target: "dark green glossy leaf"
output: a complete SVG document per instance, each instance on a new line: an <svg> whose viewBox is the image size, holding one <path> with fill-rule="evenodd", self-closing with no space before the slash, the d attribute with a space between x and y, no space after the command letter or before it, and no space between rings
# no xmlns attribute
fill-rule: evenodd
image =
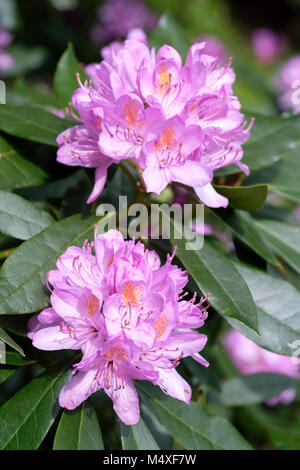
<svg viewBox="0 0 300 470"><path fill-rule="evenodd" d="M243 186L235 187L214 185L216 191L229 199L229 205L235 209L238 209L246 211L255 211L261 208L265 201L268 194L268 185L260 184L262 185Z"/></svg>
<svg viewBox="0 0 300 470"><path fill-rule="evenodd" d="M269 437L278 450L300 450L300 425L297 427L295 426L291 428L288 428L285 426L282 427L270 426L268 430Z"/></svg>
<svg viewBox="0 0 300 470"><path fill-rule="evenodd" d="M209 301L217 311L226 317L234 318L256 331L257 327L256 308L249 290L246 283L242 277L229 259L218 252L206 239L202 249L198 250L194 250L193 243L182 236L180 227L170 217L166 212L162 212L164 216L174 229L174 233L171 237L171 243L177 246L177 250L176 255L180 260L193 278L201 291L206 295L211 294Z"/></svg>
<svg viewBox="0 0 300 470"><path fill-rule="evenodd" d="M80 169L73 174L66 178L49 183L42 186L32 187L23 188L17 191L19 195L28 199L32 201L41 201L49 199L55 199L59 198L64 197L68 190L72 188L78 188L79 184L82 180L86 178L84 170Z"/></svg>
<svg viewBox="0 0 300 470"><path fill-rule="evenodd" d="M159 448L153 436L141 417L136 425L132 426L127 426L123 423L121 423L121 434L122 450L158 450Z"/></svg>
<svg viewBox="0 0 300 470"><path fill-rule="evenodd" d="M212 212L217 218L222 220L235 234L239 238L259 255L268 262L277 266L279 263L264 238L260 235L260 231L256 228L255 221L250 214L244 211L234 211L231 209L216 209Z"/></svg>
<svg viewBox="0 0 300 470"><path fill-rule="evenodd" d="M258 228L262 233L265 239L273 248L280 258L284 259L299 275L300 273L300 232L298 227L294 227L278 221L260 219L256 224Z"/></svg>
<svg viewBox="0 0 300 470"><path fill-rule="evenodd" d="M0 384L6 381L16 370L17 369L5 368L0 368Z"/></svg>
<svg viewBox="0 0 300 470"><path fill-rule="evenodd" d="M102 437L96 412L87 400L82 405L72 412L64 411L60 420L55 436L53 450L102 450L104 449Z"/></svg>
<svg viewBox="0 0 300 470"><path fill-rule="evenodd" d="M40 106L48 107L50 109L58 109L58 104L56 98L52 90L43 83L38 83L35 85L26 81L22 76L14 81L13 91L15 99L19 101L16 103L10 103L8 98L7 101L8 104L36 104Z"/></svg>
<svg viewBox="0 0 300 470"><path fill-rule="evenodd" d="M30 238L42 231L46 227L54 222L54 219L46 212L38 209L29 202L21 197L11 193L0 191L0 231L4 234L23 240Z"/></svg>
<svg viewBox="0 0 300 470"><path fill-rule="evenodd" d="M298 382L297 379L283 375L267 373L258 373L249 375L234 377L224 381L221 387L221 391L218 397L221 403L226 406L243 406L262 403L267 399L278 395L285 390L289 388L295 388Z"/></svg>
<svg viewBox="0 0 300 470"><path fill-rule="evenodd" d="M34 185L40 185L46 180L47 174L36 166L22 157L0 136L0 190L9 190Z"/></svg>
<svg viewBox="0 0 300 470"><path fill-rule="evenodd" d="M247 184L261 183L262 184L269 184L270 188L290 199L295 202L300 203L300 190L299 181L300 177L299 154L299 144L295 144L291 140L289 149L282 160L267 168L252 172L246 180ZM299 139L300 133L298 129L298 133L294 136Z"/></svg>
<svg viewBox="0 0 300 470"><path fill-rule="evenodd" d="M79 88L79 84L76 75L79 72L83 81L86 77L83 71L79 66L77 58L74 51L73 45L69 43L68 47L61 57L57 65L56 71L54 77L54 87L57 98L61 108L64 109L68 104L71 101L72 95L77 88Z"/></svg>
<svg viewBox="0 0 300 470"><path fill-rule="evenodd" d="M252 447L227 420L210 414L198 404L192 401L189 406L178 400L168 397L157 389L147 384L138 384L141 391L141 396L145 404L164 427L181 445L190 450L229 450L238 449L248 450Z"/></svg>
<svg viewBox="0 0 300 470"><path fill-rule="evenodd" d="M35 378L8 400L0 409L0 449L13 450L34 450L38 448L49 430L59 412L58 397L61 389L69 379L71 372L66 370L71 363L62 365L58 365Z"/></svg>
<svg viewBox="0 0 300 470"><path fill-rule="evenodd" d="M17 351L22 355L24 356L25 355L22 348L6 333L6 331L1 328L0 329L0 340L2 341Z"/></svg>
<svg viewBox="0 0 300 470"><path fill-rule="evenodd" d="M25 357L22 357L19 353L10 351L6 351L6 364L10 365L19 366L26 366L34 363L36 360Z"/></svg>
<svg viewBox="0 0 300 470"><path fill-rule="evenodd" d="M57 147L56 140L58 134L74 124L70 119L61 119L50 112L38 106L33 105L21 106L14 106L4 105L0 107L0 130L1 130L11 135L33 141Z"/></svg>
<svg viewBox="0 0 300 470"><path fill-rule="evenodd" d="M229 318L225 318L230 324L259 345L276 353L291 356L295 350L293 347L299 341L300 325L299 319L300 311L300 294L297 289L287 282L270 275L258 269L252 268L241 263L235 262L234 264L244 278L251 292L257 307L258 328L260 336L257 335L251 330L235 320Z"/></svg>
<svg viewBox="0 0 300 470"><path fill-rule="evenodd" d="M37 311L49 305L49 297L44 287L47 272L55 267L56 261L59 255L65 251L68 246L75 245L82 245L83 241L92 235L92 229L99 219L94 216L90 216L86 218L80 215L75 215L49 226L37 235L26 241L12 253L3 265L0 274L0 313L29 313Z"/></svg>
<svg viewBox="0 0 300 470"><path fill-rule="evenodd" d="M291 151L294 153L299 153L300 145L300 116L296 116L285 118L278 116L266 116L255 114L255 120L252 128L250 132L251 136L243 146L244 152L243 163L249 166L250 171L256 170L270 166L282 159L288 157ZM218 170L218 174L226 174L235 173L240 170L234 166L229 166ZM247 113L245 117L249 120L252 114ZM251 185L261 181L252 180ZM267 181L262 182L267 184Z"/></svg>

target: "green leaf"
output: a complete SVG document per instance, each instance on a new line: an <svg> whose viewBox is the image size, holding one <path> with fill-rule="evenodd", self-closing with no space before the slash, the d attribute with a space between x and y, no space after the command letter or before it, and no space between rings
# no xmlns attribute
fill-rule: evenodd
<svg viewBox="0 0 300 470"><path fill-rule="evenodd" d="M296 427L291 427L293 428L270 426L268 430L269 437L278 450L300 450L300 426Z"/></svg>
<svg viewBox="0 0 300 470"><path fill-rule="evenodd" d="M268 262L275 265L279 265L278 261L264 239L260 234L260 231L256 227L255 222L251 215L244 211L234 211L231 209L216 209L211 211L218 219L223 221L236 235L240 239L260 256Z"/></svg>
<svg viewBox="0 0 300 470"><path fill-rule="evenodd" d="M0 384L4 382L15 372L16 372L16 369L14 369L0 368Z"/></svg>
<svg viewBox="0 0 300 470"><path fill-rule="evenodd" d="M122 421L121 426L121 434L122 450L158 450L159 448L153 436L140 416L139 422L135 425L131 426L126 426Z"/></svg>
<svg viewBox="0 0 300 470"><path fill-rule="evenodd" d="M53 450L103 450L104 448L101 431L99 425L97 415L93 407L86 401L73 412L64 411L60 420L55 436Z"/></svg>
<svg viewBox="0 0 300 470"><path fill-rule="evenodd" d="M299 140L300 128L294 138L298 138L299 143L295 144L292 140L290 143L289 151L285 154L283 159L272 165L267 168L252 172L246 180L246 184L260 183L265 184L269 184L270 188L290 199L295 202L300 203L300 190L299 181L300 177L299 154L300 138ZM300 119L300 115L296 118Z"/></svg>
<svg viewBox="0 0 300 470"><path fill-rule="evenodd" d="M262 232L265 239L273 248L280 258L284 259L299 275L300 273L300 235L299 228L297 227L290 226L281 222L270 220L265 220L261 219L255 224Z"/></svg>
<svg viewBox="0 0 300 470"><path fill-rule="evenodd" d="M234 377L224 381L221 386L221 392L217 396L221 403L226 406L243 406L262 403L267 399L278 395L285 390L289 388L295 388L299 380L287 376L269 373L260 373Z"/></svg>
<svg viewBox="0 0 300 470"><path fill-rule="evenodd" d="M22 355L25 356L25 355L22 348L6 333L6 331L1 328L0 329L0 340L2 341L17 351Z"/></svg>
<svg viewBox="0 0 300 470"><path fill-rule="evenodd" d="M5 360L6 358L5 363L9 365L20 366L26 366L32 364L36 362L36 360L23 357L18 353L16 352L6 351Z"/></svg>
<svg viewBox="0 0 300 470"><path fill-rule="evenodd" d="M78 188L81 181L87 177L83 169L80 169L73 174L68 177L46 184L42 186L32 187L23 188L17 191L19 195L28 199L32 201L41 201L49 199L56 199L64 197L69 189L74 188Z"/></svg>
<svg viewBox="0 0 300 470"><path fill-rule="evenodd" d="M174 229L174 233L171 237L171 243L177 246L177 250L176 255L193 278L201 291L206 295L211 292L209 301L214 308L221 314L226 317L235 318L257 332L257 325L256 308L250 292L245 281L234 266L231 261L220 253L205 239L202 250L195 250L192 243L181 234L181 227L164 211L162 211L163 215ZM187 226L185 229L188 232Z"/></svg>
<svg viewBox="0 0 300 470"><path fill-rule="evenodd" d="M294 153L299 153L300 145L300 116L293 116L288 118L284 118L280 116L265 116L256 114L254 123L251 131L251 135L247 142L243 143L244 156L242 160L244 164L248 165L250 170L256 170L270 166L282 159L288 157L291 151ZM238 167L230 166L218 170L218 174L226 174L235 173L239 171ZM248 112L246 118L252 117ZM258 181L253 180L253 184ZM262 181L265 183L268 181Z"/></svg>
<svg viewBox="0 0 300 470"><path fill-rule="evenodd" d="M9 190L34 185L40 185L46 180L47 174L35 165L22 157L0 136L0 190ZM1 106L0 110L5 106Z"/></svg>
<svg viewBox="0 0 300 470"><path fill-rule="evenodd" d="M16 106L2 105L0 108L0 130L14 136L23 138L27 140L38 142L56 147L57 146L56 141L57 135L69 127L72 127L74 124L71 120L58 118L53 114L42 108L34 105Z"/></svg>
<svg viewBox="0 0 300 470"><path fill-rule="evenodd" d="M54 87L57 98L61 108L64 109L68 104L71 100L72 96L74 92L79 86L76 75L78 73L80 73L81 78L83 81L87 78L84 72L79 66L77 57L76 57L72 43L68 43L68 47L61 57L57 65L54 77Z"/></svg>
<svg viewBox="0 0 300 470"><path fill-rule="evenodd" d="M46 212L38 209L29 202L17 195L8 192L0 191L0 229L1 233L23 240L30 238L42 231L46 227L54 222L54 219Z"/></svg>
<svg viewBox="0 0 300 470"><path fill-rule="evenodd" d="M68 364L60 365L46 371L34 379L9 399L0 409L0 449L4 450L34 450L39 447L54 421L59 412L58 398L60 390L70 378L71 372L66 370L70 365L70 361Z"/></svg>
<svg viewBox="0 0 300 470"><path fill-rule="evenodd" d="M160 391L149 385L139 383L138 387L141 391L141 396L145 404L168 432L183 446L189 450L248 450L252 447L227 420L210 414L198 404L192 401L189 406L178 400L168 397Z"/></svg>
<svg viewBox="0 0 300 470"><path fill-rule="evenodd" d="M34 104L52 109L58 109L58 104L56 98L52 90L45 85L46 84L42 82L34 85L28 82L21 76L14 81L13 90L13 96L17 102L9 102L9 96L6 101L10 104Z"/></svg>
<svg viewBox="0 0 300 470"><path fill-rule="evenodd" d="M75 215L53 224L49 226L37 235L26 241L13 252L7 259L3 265L0 275L0 313L28 313L35 312L49 306L49 297L44 288L47 272L54 268L58 256L66 250L68 246L75 245L82 245L85 239L89 238L92 234L94 225L99 221L99 217L91 216L84 218L80 215Z"/></svg>
<svg viewBox="0 0 300 470"><path fill-rule="evenodd" d="M268 194L268 185L260 184L261 185L243 186L236 187L213 185L216 191L229 199L229 205L235 209L238 209L246 211L255 211L259 209L263 206Z"/></svg>
<svg viewBox="0 0 300 470"><path fill-rule="evenodd" d="M186 56L190 45L190 44L184 30L170 14L165 14L160 17L157 27L153 31L150 37L150 44L154 46L158 49L165 44L175 47L184 60Z"/></svg>
<svg viewBox="0 0 300 470"><path fill-rule="evenodd" d="M235 262L234 264L247 283L257 307L258 328L260 336L258 336L248 328L235 320L228 318L225 319L235 328L259 345L276 353L291 356L295 350L292 345L299 339L300 325L299 321L300 309L300 294L297 289L287 282L269 275L258 269L252 268L241 263Z"/></svg>

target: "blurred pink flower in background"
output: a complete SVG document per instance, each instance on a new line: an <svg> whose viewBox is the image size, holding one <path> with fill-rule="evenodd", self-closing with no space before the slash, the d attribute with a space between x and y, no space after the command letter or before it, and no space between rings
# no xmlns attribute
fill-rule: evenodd
<svg viewBox="0 0 300 470"><path fill-rule="evenodd" d="M287 45L287 40L284 35L275 32L267 28L257 28L252 34L251 40L254 53L257 59L266 64L271 63L278 59L282 52L286 49Z"/></svg>
<svg viewBox="0 0 300 470"><path fill-rule="evenodd" d="M278 74L277 81L277 86L279 93L278 104L282 110L292 110L294 114L300 114L300 54L297 54L286 61L280 70Z"/></svg>
<svg viewBox="0 0 300 470"><path fill-rule="evenodd" d="M156 14L149 10L147 8L141 0L107 0L98 10L99 25L94 26L91 32L91 37L96 44L99 44L117 39L122 39L126 37L130 30L137 28L141 28L150 31L156 26L158 18Z"/></svg>
<svg viewBox="0 0 300 470"><path fill-rule="evenodd" d="M300 378L300 374L299 365L293 363L290 357L276 354L260 347L236 330L230 330L223 340L223 343L237 369L244 375L267 372L280 374L296 378ZM284 404L288 404L292 402L296 395L296 389L287 389L277 396L267 399L266 403L271 406L281 403Z"/></svg>
<svg viewBox="0 0 300 470"><path fill-rule="evenodd" d="M294 214L298 222L300 223L300 206L299 206L294 210Z"/></svg>
<svg viewBox="0 0 300 470"><path fill-rule="evenodd" d="M226 48L221 40L214 36L202 36L198 38L197 37L197 42L205 42L205 45L203 49L202 48L202 53L210 55L218 58L220 62L220 63L224 63L228 61L229 54Z"/></svg>
<svg viewBox="0 0 300 470"><path fill-rule="evenodd" d="M12 35L1 27L0 28L0 74L5 71L11 68L14 62L12 56L7 52L6 51L7 47L11 44L12 39Z"/></svg>

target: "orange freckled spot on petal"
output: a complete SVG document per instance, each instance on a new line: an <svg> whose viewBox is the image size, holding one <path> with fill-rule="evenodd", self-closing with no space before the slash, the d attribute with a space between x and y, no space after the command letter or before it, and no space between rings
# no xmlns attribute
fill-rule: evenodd
<svg viewBox="0 0 300 470"><path fill-rule="evenodd" d="M112 255L107 266L107 268L108 270L111 266L114 260L114 255Z"/></svg>
<svg viewBox="0 0 300 470"><path fill-rule="evenodd" d="M192 105L189 109L190 112L193 112L197 107L197 103L196 103Z"/></svg>
<svg viewBox="0 0 300 470"><path fill-rule="evenodd" d="M142 297L143 294L143 290L141 286L131 281L127 281L124 285L121 290L122 300L127 304L129 304L134 305L138 303Z"/></svg>
<svg viewBox="0 0 300 470"><path fill-rule="evenodd" d="M158 74L158 85L159 91L161 96L170 88L172 79L172 74L167 71L165 64L162 64L160 71Z"/></svg>
<svg viewBox="0 0 300 470"><path fill-rule="evenodd" d="M170 147L173 143L176 137L176 133L174 129L171 125L167 125L164 129L163 133L160 139L160 142L161 146L166 147Z"/></svg>
<svg viewBox="0 0 300 470"><path fill-rule="evenodd" d="M99 131L100 133L102 130L102 118L99 116L97 116L96 119L95 118L97 128Z"/></svg>
<svg viewBox="0 0 300 470"><path fill-rule="evenodd" d="M124 111L126 123L130 126L135 125L138 119L138 113L139 111L137 103L133 99L129 99L125 106L124 107Z"/></svg>
<svg viewBox="0 0 300 470"><path fill-rule="evenodd" d="M154 326L156 331L158 334L158 339L162 336L165 331L168 324L167 314L162 314L155 322Z"/></svg>
<svg viewBox="0 0 300 470"><path fill-rule="evenodd" d="M118 343L108 348L104 354L105 358L109 360L117 359L118 360L123 360L127 357L127 353L125 349L122 347L121 343Z"/></svg>
<svg viewBox="0 0 300 470"><path fill-rule="evenodd" d="M86 298L85 304L87 309L88 314L91 316L93 316L99 312L99 308L100 306L98 298L95 295L91 294Z"/></svg>

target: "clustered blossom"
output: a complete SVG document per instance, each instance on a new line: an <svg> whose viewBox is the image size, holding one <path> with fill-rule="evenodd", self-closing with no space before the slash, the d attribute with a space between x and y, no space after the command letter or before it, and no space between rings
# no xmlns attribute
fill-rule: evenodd
<svg viewBox="0 0 300 470"><path fill-rule="evenodd" d="M125 38L130 31L135 28L141 28L150 31L155 28L158 19L156 14L147 9L147 8L141 0L107 0L98 10L98 16L100 24L94 26L91 32L91 37L96 44L99 44L121 38Z"/></svg>
<svg viewBox="0 0 300 470"><path fill-rule="evenodd" d="M287 47L287 40L285 36L267 28L257 28L252 34L251 40L254 53L257 59L266 64L269 64L275 61Z"/></svg>
<svg viewBox="0 0 300 470"><path fill-rule="evenodd" d="M279 106L282 110L292 110L294 114L300 114L300 54L297 54L286 61L279 72L277 79L277 87L279 92L279 96L278 100Z"/></svg>
<svg viewBox="0 0 300 470"><path fill-rule="evenodd" d="M11 34L5 30L1 27L0 28L0 74L12 67L13 63L13 59L11 55L7 52L6 51L7 47L11 44L12 38Z"/></svg>
<svg viewBox="0 0 300 470"><path fill-rule="evenodd" d="M202 53L206 43L195 43L189 50L184 65L176 49L164 44L158 51L150 49L142 32L135 29L124 43L115 42L102 50L103 62L86 66L86 71L91 79L80 86L73 95L70 113L79 124L63 132L58 137L58 161L68 165L77 165L96 168L94 188L87 202L93 202L100 194L105 184L108 166L124 159L133 159L148 191L159 194L170 182L177 182L192 187L203 203L211 207L227 206L229 200L216 192L211 183L216 169L234 163L248 175L248 167L241 162L243 151L241 146L249 137L251 122L248 127L240 110L240 104L232 89L235 77L229 62L221 66L219 58ZM75 114L74 110L78 112L79 118Z"/></svg>
<svg viewBox="0 0 300 470"><path fill-rule="evenodd" d="M29 322L29 335L35 347L45 350L74 349L82 351L82 360L74 365L73 378L61 391L59 401L61 406L71 410L75 408L97 390L102 389L112 398L117 415L128 425L137 423L139 419L139 403L133 380L139 379L148 380L159 386L167 394L189 404L191 396L190 386L175 370L182 357L190 356L205 367L209 364L199 353L204 347L207 337L194 330L203 325L207 315L203 298L196 304L196 294L188 301L182 289L187 285L188 274L172 264L173 256L169 256L163 266L157 254L146 249L141 242L125 241L120 232L112 229L105 234L97 236L92 244L85 243L83 248L72 246L57 260L57 269L48 273L47 281L53 288L51 295L51 307L44 310Z"/></svg>
<svg viewBox="0 0 300 470"><path fill-rule="evenodd" d="M293 363L291 357L276 354L260 347L236 330L230 330L223 340L225 346L229 353L234 364L242 374L250 374L266 372L286 375L291 377L300 378L300 372L299 365ZM295 398L296 394L296 390L292 388L285 390L277 396L267 399L266 403L271 406L276 405L280 403L285 404L291 403Z"/></svg>

